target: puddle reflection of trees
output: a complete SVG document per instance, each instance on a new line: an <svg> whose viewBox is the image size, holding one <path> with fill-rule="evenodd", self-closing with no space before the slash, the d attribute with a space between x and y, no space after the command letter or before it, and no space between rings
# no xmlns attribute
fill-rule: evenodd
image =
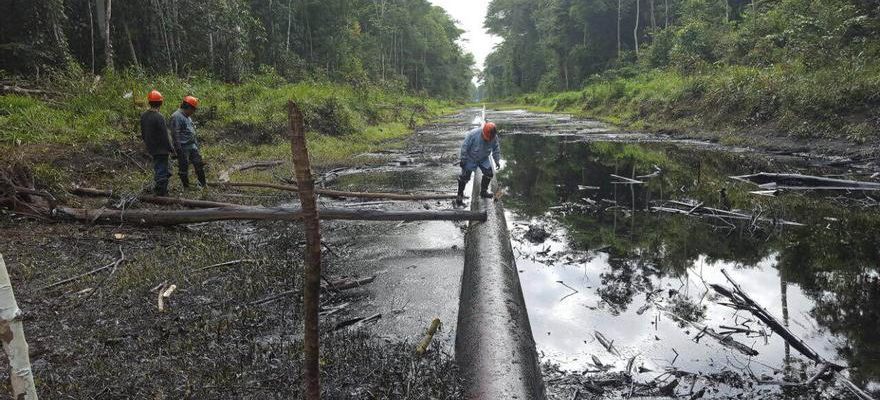
<svg viewBox="0 0 880 400"><path fill-rule="evenodd" d="M859 207L844 207L819 195L788 195L772 198L750 195L747 187L732 183L727 176L760 171L808 170L816 174L831 172L760 156L659 144L587 143L567 143L558 137L512 136L503 143L508 168L500 178L508 190L507 205L526 218L547 218L562 226L567 233L565 241L571 250L583 252L602 247L609 255L610 270L601 275L602 284L596 291L611 314L623 313L637 296L655 291L654 279L683 277L701 256L709 262L725 261L756 269L760 261L775 253L781 281L780 290L784 295L786 284L797 284L813 304L810 317L838 338L837 352L854 368L852 380L861 385L880 379L880 286L876 269L880 260L880 213ZM763 209L768 216L801 222L808 226L794 228L726 229L686 215L661 215L645 211L654 199L697 201L717 207L728 201L731 207L744 210ZM663 173L645 181L645 185L614 185L610 174L632 177L653 172L657 165ZM595 190L579 190L586 186L599 188Z"/></svg>

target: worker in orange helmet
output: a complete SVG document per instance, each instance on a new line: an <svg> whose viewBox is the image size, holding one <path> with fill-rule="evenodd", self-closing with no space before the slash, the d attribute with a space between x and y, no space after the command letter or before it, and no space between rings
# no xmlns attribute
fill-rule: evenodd
<svg viewBox="0 0 880 400"><path fill-rule="evenodd" d="M458 178L458 191L456 201L456 206L463 206L464 191L466 184L470 181L472 173L479 167L482 173L480 197L485 198L490 198L494 196L487 190L496 170L500 170L501 166L500 162L501 158L500 144L497 135L497 126L491 122L486 122L482 127L471 130L466 135L460 150L460 161L461 173ZM490 159L490 154L494 161L495 169Z"/></svg>
<svg viewBox="0 0 880 400"><path fill-rule="evenodd" d="M190 188L189 175L189 165L192 164L196 173L200 189L207 186L205 170L205 164L200 153L198 142L193 122L191 118L199 106L199 99L193 96L185 96L178 110L173 113L170 120L171 132L178 158L178 174L184 188Z"/></svg>
<svg viewBox="0 0 880 400"><path fill-rule="evenodd" d="M169 155L174 152L164 117L160 111L164 99L161 93L156 90L152 90L147 97L150 108L141 115L140 124L142 138L153 161L154 177L154 193L159 196L165 196L168 192L168 182L171 175L169 164Z"/></svg>

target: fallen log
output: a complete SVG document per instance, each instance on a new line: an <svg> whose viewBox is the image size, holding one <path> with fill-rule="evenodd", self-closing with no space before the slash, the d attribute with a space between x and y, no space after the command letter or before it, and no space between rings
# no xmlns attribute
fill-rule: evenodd
<svg viewBox="0 0 880 400"><path fill-rule="evenodd" d="M5 94L12 93L10 94L30 95L32 96L36 95L40 95L44 96L49 95L57 96L62 94L54 91L41 90L37 89L29 89L11 85L0 85L0 92Z"/></svg>
<svg viewBox="0 0 880 400"><path fill-rule="evenodd" d="M391 200L437 200L452 199L456 198L456 194L423 194L389 193L355 192L342 191L329 189L315 188L315 194L332 197L345 198L384 199ZM213 182L208 185L232 187L245 187L266 188L294 192L298 192L298 187L293 185L287 185L264 183L224 182Z"/></svg>
<svg viewBox="0 0 880 400"><path fill-rule="evenodd" d="M221 173L218 178L220 182L229 182L231 173L239 172L250 169L257 169L270 168L276 166L281 165L285 162L282 160L272 160L270 161L259 161L255 162L245 163L236 164L230 167Z"/></svg>
<svg viewBox="0 0 880 400"><path fill-rule="evenodd" d="M64 207L58 207L53 210L51 216L57 219L94 223L125 223L146 226L165 226L229 220L276 220L293 221L302 219L302 212L300 208L286 207L260 207L239 206L235 207L224 207L193 210L149 210L143 209L133 210L87 209ZM319 208L319 217L323 220L395 221L423 221L430 220L453 221L486 221L486 213L461 210L417 211L388 211L361 209L355 210L339 208Z"/></svg>
<svg viewBox="0 0 880 400"><path fill-rule="evenodd" d="M840 372L846 367L828 361L814 350L805 342L795 335L764 308L747 294L729 275L723 268L721 271L734 288L732 289L716 284L710 285L715 291L731 300L735 308L749 311L800 353L821 366L820 374L826 370L831 370L844 387L857 397L863 400L873 400L872 396L857 386Z"/></svg>
<svg viewBox="0 0 880 400"><path fill-rule="evenodd" d="M147 203L161 205L177 205L194 208L229 208L242 207L242 205L231 203L220 202L201 200L195 200L187 199L140 194L130 196L142 202ZM111 190L104 190L91 188L75 187L69 190L70 193L78 196L101 197L105 197L117 199L121 199L127 197L121 194L116 193Z"/></svg>
<svg viewBox="0 0 880 400"><path fill-rule="evenodd" d="M880 183L839 179L797 174L773 173L768 173L762 172L757 174L737 176L729 177L732 179L743 182L751 183L765 190L779 189L796 190L833 190L866 191L880 190Z"/></svg>
<svg viewBox="0 0 880 400"><path fill-rule="evenodd" d="M365 285L374 281L376 277L375 275L369 277L358 279L347 278L339 279L332 281L327 281L323 287L326 291L328 289L336 291L346 290L356 288Z"/></svg>

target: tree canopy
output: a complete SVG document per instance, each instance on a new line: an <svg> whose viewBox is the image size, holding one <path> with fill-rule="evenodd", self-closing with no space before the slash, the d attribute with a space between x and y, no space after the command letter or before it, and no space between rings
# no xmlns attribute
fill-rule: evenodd
<svg viewBox="0 0 880 400"><path fill-rule="evenodd" d="M497 98L539 91L547 92L579 89L594 76L610 70L625 72L625 67L650 68L671 68L686 72L708 68L717 64L767 67L783 63L814 70L824 65L850 59L876 60L880 53L880 4L872 0L790 0L768 1L731 0L492 0L484 26L504 40L489 57L483 75L486 95Z"/></svg>
<svg viewBox="0 0 880 400"><path fill-rule="evenodd" d="M439 97L464 97L470 93L473 59L457 44L462 32L443 9L423 0L162 0L113 2L109 0L46 0L33 2L10 1L0 4L0 69L15 74L38 75L47 71L63 71L77 68L97 73L108 69L133 67L154 73L171 73L182 75L205 73L233 82L270 67L289 80L334 80L356 84L381 83Z"/></svg>

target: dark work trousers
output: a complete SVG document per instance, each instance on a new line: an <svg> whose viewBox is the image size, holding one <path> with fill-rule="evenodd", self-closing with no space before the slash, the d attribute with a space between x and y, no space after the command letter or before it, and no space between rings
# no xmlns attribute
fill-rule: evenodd
<svg viewBox="0 0 880 400"><path fill-rule="evenodd" d="M159 196L165 196L168 192L168 184L171 173L169 163L169 155L152 155L154 174L154 193Z"/></svg>
<svg viewBox="0 0 880 400"><path fill-rule="evenodd" d="M471 163L462 167L460 176L458 178L459 184L465 184L470 181L472 175L478 165ZM487 168L480 164L479 167L484 177L491 178L495 175L492 167L491 166Z"/></svg>
<svg viewBox="0 0 880 400"><path fill-rule="evenodd" d="M179 149L178 156L178 174L184 187L189 187L189 165L192 164L196 173L197 179L202 186L206 186L206 178L204 166L205 166L198 148L191 148L187 149Z"/></svg>

